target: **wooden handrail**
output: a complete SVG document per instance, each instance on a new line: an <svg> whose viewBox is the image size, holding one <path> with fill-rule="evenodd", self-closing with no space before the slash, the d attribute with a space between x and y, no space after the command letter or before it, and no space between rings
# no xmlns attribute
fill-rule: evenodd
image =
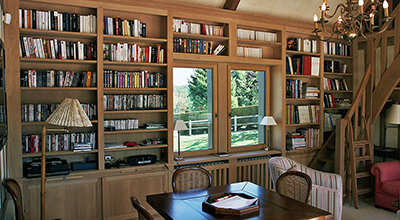
<svg viewBox="0 0 400 220"><path fill-rule="evenodd" d="M353 100L353 103L350 108L347 112L346 116L344 118L350 122L351 119L355 112L358 107L359 103L361 100L362 96L364 93L366 89L366 87L371 76L372 72L371 64L369 64L367 68L367 70L362 80L358 90Z"/></svg>

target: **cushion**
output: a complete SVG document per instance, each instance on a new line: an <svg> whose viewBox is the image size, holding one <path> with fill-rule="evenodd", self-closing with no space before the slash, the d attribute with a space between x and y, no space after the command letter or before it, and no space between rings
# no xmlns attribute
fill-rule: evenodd
<svg viewBox="0 0 400 220"><path fill-rule="evenodd" d="M395 180L397 181L391 181L383 182L382 185L381 190L387 193L396 195L400 195L399 193L400 189L400 180Z"/></svg>

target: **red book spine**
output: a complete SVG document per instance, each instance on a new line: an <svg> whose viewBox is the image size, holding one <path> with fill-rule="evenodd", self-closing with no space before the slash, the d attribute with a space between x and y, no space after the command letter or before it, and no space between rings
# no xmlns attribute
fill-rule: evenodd
<svg viewBox="0 0 400 220"><path fill-rule="evenodd" d="M31 143L31 151L29 152L34 153L35 151L35 136L33 135L31 135L31 141L30 139Z"/></svg>
<svg viewBox="0 0 400 220"><path fill-rule="evenodd" d="M148 63L149 61L149 47L146 47L145 50L145 62Z"/></svg>

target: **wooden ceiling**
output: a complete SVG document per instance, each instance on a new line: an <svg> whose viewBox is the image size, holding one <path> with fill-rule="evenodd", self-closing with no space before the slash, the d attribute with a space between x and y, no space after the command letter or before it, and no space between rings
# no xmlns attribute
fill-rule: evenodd
<svg viewBox="0 0 400 220"><path fill-rule="evenodd" d="M167 0L169 1L173 1L197 5L207 6L217 8L223 8L229 10L233 10L245 12L270 15L271 16L285 18L300 21L312 23L314 14L317 14L320 18L320 12L319 7L322 3L322 0L254 0ZM328 0L327 2L331 9L331 14L338 3L345 3L345 0Z"/></svg>

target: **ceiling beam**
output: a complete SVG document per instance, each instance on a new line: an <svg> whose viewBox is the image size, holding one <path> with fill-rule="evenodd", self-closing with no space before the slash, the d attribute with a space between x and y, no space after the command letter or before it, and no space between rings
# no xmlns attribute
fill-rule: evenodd
<svg viewBox="0 0 400 220"><path fill-rule="evenodd" d="M225 5L224 3L223 9L226 9L236 11L237 8L240 2L240 0L226 0Z"/></svg>

